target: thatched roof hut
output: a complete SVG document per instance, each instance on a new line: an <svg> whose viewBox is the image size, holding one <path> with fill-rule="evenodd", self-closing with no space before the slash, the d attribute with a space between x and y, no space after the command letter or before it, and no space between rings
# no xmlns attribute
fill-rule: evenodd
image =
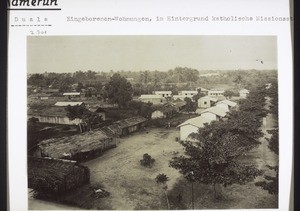
<svg viewBox="0 0 300 211"><path fill-rule="evenodd" d="M52 193L60 193L68 191L76 188L84 184L89 183L90 179L90 172L88 168L80 165L75 161L64 160L60 159L48 158L44 158L28 157L28 187L41 192Z"/></svg>
<svg viewBox="0 0 300 211"><path fill-rule="evenodd" d="M39 155L42 157L48 157L66 159L75 160L79 161L87 159L92 158L111 148L116 147L116 139L110 136L104 132L100 130L95 130L80 134L66 137L54 138L49 139L41 141L38 145L38 151L35 155Z"/></svg>

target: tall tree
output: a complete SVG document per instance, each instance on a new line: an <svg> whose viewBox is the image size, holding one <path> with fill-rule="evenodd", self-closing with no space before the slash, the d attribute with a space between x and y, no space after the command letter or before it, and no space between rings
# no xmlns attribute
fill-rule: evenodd
<svg viewBox="0 0 300 211"><path fill-rule="evenodd" d="M213 185L215 196L216 199L222 197L222 188L233 184L246 184L246 183L254 180L257 176L262 174L262 171L258 170L254 165L247 165L239 162L238 158L249 149L248 146L244 146L240 141L243 140L243 136L238 136L240 132L226 131L219 122L215 122L200 129L199 132L192 135L193 141L182 141L181 143L185 149L185 155L174 157L170 162L170 166L180 171L189 181L190 173L193 172L194 180L201 183Z"/></svg>
<svg viewBox="0 0 300 211"><path fill-rule="evenodd" d="M123 77L122 77L117 73L113 75L110 80L105 87L105 90L108 98L111 103L115 103L118 104L119 107L126 107L128 101L129 102L132 98L133 90L131 84Z"/></svg>
<svg viewBox="0 0 300 211"><path fill-rule="evenodd" d="M95 123L99 123L102 121L102 117L100 116L96 113L89 110L84 106L81 105L71 106L70 105L66 107L67 115L67 117L71 120L73 120L77 118L80 119L87 124L88 128L88 130L90 130L92 129L91 125Z"/></svg>
<svg viewBox="0 0 300 211"><path fill-rule="evenodd" d="M162 173L160 174L158 174L155 179L157 184L161 185L166 197L167 202L168 210L170 210L170 206L168 197L167 193L168 185L167 187L167 182L169 179L167 175Z"/></svg>

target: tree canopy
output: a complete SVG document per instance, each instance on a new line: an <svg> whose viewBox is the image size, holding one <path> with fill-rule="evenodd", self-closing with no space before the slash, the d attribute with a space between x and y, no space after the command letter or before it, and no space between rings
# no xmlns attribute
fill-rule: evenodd
<svg viewBox="0 0 300 211"><path fill-rule="evenodd" d="M111 78L109 82L106 84L105 88L106 96L112 104L113 103L118 104L119 107L126 107L128 101L129 102L132 98L133 92L131 84L123 77L119 74L114 74Z"/></svg>

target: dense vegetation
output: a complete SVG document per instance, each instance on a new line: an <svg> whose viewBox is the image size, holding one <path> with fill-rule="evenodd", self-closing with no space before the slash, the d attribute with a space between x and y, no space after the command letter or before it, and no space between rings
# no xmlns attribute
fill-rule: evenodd
<svg viewBox="0 0 300 211"><path fill-rule="evenodd" d="M85 71L77 71L73 73L55 73L33 74L28 77L28 85L41 88L49 88L58 89L62 92L70 91L74 90L79 91L83 89L87 91L94 91L102 93L106 91L105 87L110 81L112 76L117 73L131 83L133 95L137 96L141 94L148 94L158 90L169 90L173 92L173 94L178 94L178 90L194 90L199 86L210 89L211 88L240 88L240 87L250 89L254 87L262 81L268 81L278 73L274 70L263 71L251 70L205 71L199 71L195 69L184 67L177 67L166 72L158 71L139 71L141 72L125 71L95 72L91 70ZM215 73L215 75L209 77L204 74L208 72L211 73Z"/></svg>
<svg viewBox="0 0 300 211"><path fill-rule="evenodd" d="M252 164L244 164L238 159L247 152L260 144L259 139L264 136L260 128L262 123L262 119L267 114L264 108L265 104L265 100L266 92L263 84L251 90L249 96L245 99L240 101L238 111L233 111L229 114L228 119L221 121L216 121L206 125L197 132L189 135L195 141L182 141L181 143L185 149L185 154L174 158L170 161L170 166L180 171L186 179L191 180L192 177L194 181L206 184L212 184L215 191L215 197L218 198L223 194L215 188L225 187L234 184L244 184L254 180L257 176L262 175L262 171Z"/></svg>

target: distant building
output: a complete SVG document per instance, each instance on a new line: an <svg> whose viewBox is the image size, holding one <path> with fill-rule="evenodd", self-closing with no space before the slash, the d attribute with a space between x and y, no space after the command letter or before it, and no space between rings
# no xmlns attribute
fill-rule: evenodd
<svg viewBox="0 0 300 211"><path fill-rule="evenodd" d="M180 140L187 140L189 135L192 133L197 133L199 129L200 128L204 126L204 124L208 124L212 121L211 120L206 118L202 116L197 116L199 117L192 118L188 120L177 126L179 129L180 127Z"/></svg>
<svg viewBox="0 0 300 211"><path fill-rule="evenodd" d="M224 90L209 90L208 92L208 96L213 97L225 96L224 95Z"/></svg>
<svg viewBox="0 0 300 211"><path fill-rule="evenodd" d="M156 95L159 95L163 97L171 97L172 95L172 91L154 91L155 96Z"/></svg>
<svg viewBox="0 0 300 211"><path fill-rule="evenodd" d="M162 106L154 110L151 115L151 119L164 118L168 118L172 117L176 112L177 114L176 108L172 106L168 106L168 105L166 106Z"/></svg>
<svg viewBox="0 0 300 211"><path fill-rule="evenodd" d="M79 92L69 92L67 93L63 93L63 96L68 99L73 99L80 98L81 97L81 93Z"/></svg>
<svg viewBox="0 0 300 211"><path fill-rule="evenodd" d="M79 105L77 106L84 105L84 103L82 102L57 102L53 105L56 106L61 107L74 106Z"/></svg>
<svg viewBox="0 0 300 211"><path fill-rule="evenodd" d="M47 99L51 98L51 94L39 93L41 94L33 94L28 97L32 99L45 100L49 100Z"/></svg>
<svg viewBox="0 0 300 211"><path fill-rule="evenodd" d="M247 97L250 92L250 91L246 89L243 89L239 91L240 98L245 98L243 99L247 98Z"/></svg>
<svg viewBox="0 0 300 211"><path fill-rule="evenodd" d="M196 91L200 90L200 93L206 95L208 95L208 92L209 90L202 87L198 87L195 89Z"/></svg>
<svg viewBox="0 0 300 211"><path fill-rule="evenodd" d="M218 102L217 101L216 106L223 108L227 110L229 110L235 107L236 107L237 103L235 102L234 102L227 100L223 100Z"/></svg>
<svg viewBox="0 0 300 211"><path fill-rule="evenodd" d="M208 108L214 106L214 105L217 101L217 99L213 97L207 96L205 96L198 99L198 107L201 108Z"/></svg>
<svg viewBox="0 0 300 211"><path fill-rule="evenodd" d="M58 106L52 106L50 107L45 107L41 109L29 109L27 115L28 119L34 117L38 119L39 121L40 122L45 123L60 124L73 125L77 125L80 123L82 123L82 120L77 118L73 120L70 120L67 116L67 112L65 108L66 107Z"/></svg>
<svg viewBox="0 0 300 211"><path fill-rule="evenodd" d="M198 94L198 91L191 90L189 91L179 91L178 93L179 95L188 96L193 96Z"/></svg>
<svg viewBox="0 0 300 211"><path fill-rule="evenodd" d="M160 95L152 95L149 94L145 95L141 95L139 98L140 101L146 103L160 104L166 102L166 99Z"/></svg>
<svg viewBox="0 0 300 211"><path fill-rule="evenodd" d="M59 93L59 89L53 89L47 88L49 89L43 89L42 91L45 93L50 94Z"/></svg>
<svg viewBox="0 0 300 211"><path fill-rule="evenodd" d="M28 157L28 187L33 189L39 191L50 193L63 193L74 189L90 182L90 172L88 168L79 164L75 161L64 160L60 159L46 158Z"/></svg>
<svg viewBox="0 0 300 211"><path fill-rule="evenodd" d="M224 108L216 106L212 106L214 107L211 107L199 112L200 115L205 118L212 121L218 121L225 117L227 114L227 112L230 111Z"/></svg>

